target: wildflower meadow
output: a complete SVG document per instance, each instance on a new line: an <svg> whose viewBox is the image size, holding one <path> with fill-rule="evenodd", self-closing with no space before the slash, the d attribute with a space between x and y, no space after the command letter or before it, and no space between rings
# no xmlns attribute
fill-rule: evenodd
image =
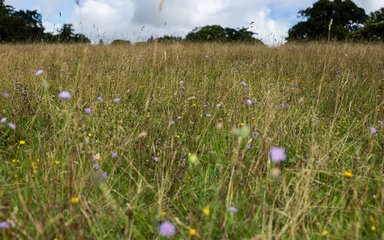
<svg viewBox="0 0 384 240"><path fill-rule="evenodd" d="M248 44L159 44L154 42L148 44L126 45L78 45L64 44L0 45L0 239L254 239L384 239L384 48L383 44L323 43L292 44L276 47Z"/></svg>

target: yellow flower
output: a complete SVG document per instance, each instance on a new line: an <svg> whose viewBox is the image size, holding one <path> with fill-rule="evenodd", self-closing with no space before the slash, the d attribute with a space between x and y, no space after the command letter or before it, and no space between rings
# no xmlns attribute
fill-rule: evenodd
<svg viewBox="0 0 384 240"><path fill-rule="evenodd" d="M164 210L161 211L161 216L166 216L167 212Z"/></svg>
<svg viewBox="0 0 384 240"><path fill-rule="evenodd" d="M197 107L197 104L193 103L192 105L193 107Z"/></svg>
<svg viewBox="0 0 384 240"><path fill-rule="evenodd" d="M240 126L244 126L246 124L242 122L238 125Z"/></svg>
<svg viewBox="0 0 384 240"><path fill-rule="evenodd" d="M208 216L210 212L209 208L204 208L203 210L203 214L207 216Z"/></svg>
<svg viewBox="0 0 384 240"><path fill-rule="evenodd" d="M373 225L372 224L371 229L374 233L376 231L376 227L377 226Z"/></svg>
<svg viewBox="0 0 384 240"><path fill-rule="evenodd" d="M197 232L194 228L190 228L189 231L189 235L192 236L196 236Z"/></svg>
<svg viewBox="0 0 384 240"><path fill-rule="evenodd" d="M60 161L58 160L54 160L54 163L58 165L59 163L60 165Z"/></svg>
<svg viewBox="0 0 384 240"><path fill-rule="evenodd" d="M70 199L71 203L75 203L79 202L79 197L73 197Z"/></svg>
<svg viewBox="0 0 384 240"><path fill-rule="evenodd" d="M26 142L24 140L20 140L19 143L20 145L24 145Z"/></svg>
<svg viewBox="0 0 384 240"><path fill-rule="evenodd" d="M346 177L352 177L353 175L354 174L350 171L346 170L347 171L344 171L343 175Z"/></svg>
<svg viewBox="0 0 384 240"><path fill-rule="evenodd" d="M326 236L328 233L329 232L325 229L323 229L321 233L322 236Z"/></svg>
<svg viewBox="0 0 384 240"><path fill-rule="evenodd" d="M90 137L92 137L94 135L91 133L86 134Z"/></svg>
<svg viewBox="0 0 384 240"><path fill-rule="evenodd" d="M18 160L14 159L13 158L12 163L16 163L16 161Z"/></svg>

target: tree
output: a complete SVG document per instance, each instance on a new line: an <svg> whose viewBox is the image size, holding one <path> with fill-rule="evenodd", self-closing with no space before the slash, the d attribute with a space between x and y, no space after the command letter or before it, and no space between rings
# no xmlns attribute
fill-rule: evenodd
<svg viewBox="0 0 384 240"><path fill-rule="evenodd" d="M59 34L54 37L59 41L57 42L66 43L90 43L91 41L83 34L75 34L74 31L73 24L63 24L63 25L59 31Z"/></svg>
<svg viewBox="0 0 384 240"><path fill-rule="evenodd" d="M371 12L363 28L360 29L351 35L351 38L357 40L379 41L384 41L384 8L382 8L372 13Z"/></svg>
<svg viewBox="0 0 384 240"><path fill-rule="evenodd" d="M153 36L150 37L147 42L149 43L151 42L158 41L160 43L173 43L180 42L182 41L182 37L174 36L165 35L163 36L158 38L154 38Z"/></svg>
<svg viewBox="0 0 384 240"><path fill-rule="evenodd" d="M232 42L236 41L240 42L257 43L262 43L262 41L253 37L254 33L250 31L246 28L237 29L228 28L224 28L218 25L210 25L212 26L207 26L196 28L191 32L187 34L185 40L195 42Z"/></svg>
<svg viewBox="0 0 384 240"><path fill-rule="evenodd" d="M336 0L332 1L328 0L318 0L312 7L299 11L299 15L303 20L292 27L288 32L288 41L313 40L323 40L328 38L328 33L332 39L343 40L352 32L354 32L361 28L367 17L365 13L364 9L358 7L355 3L350 0ZM330 25L331 21L333 25Z"/></svg>

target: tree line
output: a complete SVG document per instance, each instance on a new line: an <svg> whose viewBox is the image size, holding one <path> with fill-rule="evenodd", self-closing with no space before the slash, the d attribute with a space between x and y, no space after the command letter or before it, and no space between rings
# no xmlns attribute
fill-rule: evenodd
<svg viewBox="0 0 384 240"><path fill-rule="evenodd" d="M296 41L316 41L320 40L355 41L384 41L384 7L367 15L364 9L360 8L351 0L319 0L311 6L298 12L300 21L288 30L288 37L285 39L289 42ZM0 42L33 42L37 41L52 42L91 42L84 34L74 33L74 29L72 24L65 24L58 30L58 34L46 33L42 23L42 15L35 10L17 11L11 6L4 4L4 0L0 0ZM151 37L148 42L156 41L166 43L185 41L192 42L241 42L262 44L261 40L255 37L257 34L244 27L235 29L231 28L224 28L218 25L208 25L210 26L197 27L187 34L185 38L167 35L157 38ZM129 41L121 40L114 40L114 44L130 43Z"/></svg>
<svg viewBox="0 0 384 240"><path fill-rule="evenodd" d="M17 11L11 6L5 5L4 0L0 0L0 42L34 42L38 41L49 42L80 42L87 43L91 41L83 34L74 33L74 29L72 24L65 24L58 30L58 34L49 33L45 32L45 29L42 23L42 15L35 10L21 10Z"/></svg>

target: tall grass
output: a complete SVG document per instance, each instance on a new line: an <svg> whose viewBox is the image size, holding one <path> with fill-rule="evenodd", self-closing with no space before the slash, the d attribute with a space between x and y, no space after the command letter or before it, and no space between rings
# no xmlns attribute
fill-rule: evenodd
<svg viewBox="0 0 384 240"><path fill-rule="evenodd" d="M10 98L0 98L0 118L7 117L7 123L0 123L0 221L8 221L9 229L0 229L0 239L160 239L159 224L169 220L176 228L174 239L202 238L206 239L384 239L384 192L383 131L378 120L384 120L384 56L383 45L317 44L293 45L271 48L261 46L201 44L191 45L153 45L128 46L52 45L0 45L0 92L9 92ZM268 154L272 146L284 147L288 160L278 163L272 162ZM233 129L248 126L253 134L235 135ZM73 93L70 100L58 99L58 93L65 90ZM38 68L46 71L41 77L33 75ZM17 125L15 131L6 125L11 122ZM190 236L189 228L196 229L196 236ZM83 113L87 107L93 109L91 114ZM197 164L188 160L197 155ZM103 103L97 102L97 96L105 99ZM370 127L376 128L377 133L371 133ZM227 211L234 206L238 212ZM248 98L253 105L245 104Z"/></svg>

